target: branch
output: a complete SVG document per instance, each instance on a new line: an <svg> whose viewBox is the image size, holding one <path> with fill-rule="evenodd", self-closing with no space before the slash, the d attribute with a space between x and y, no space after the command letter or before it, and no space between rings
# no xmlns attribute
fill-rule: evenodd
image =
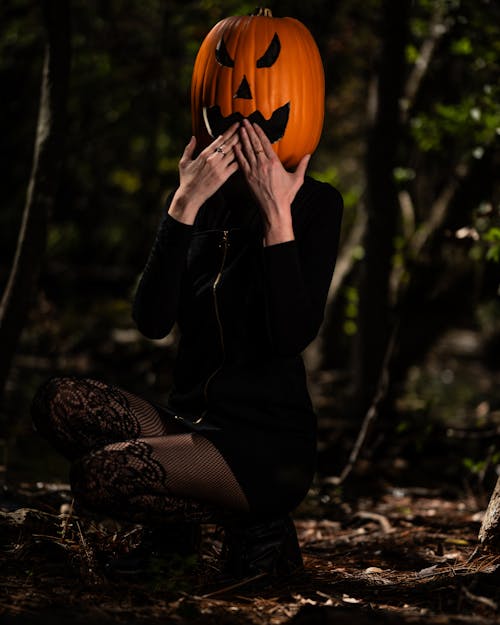
<svg viewBox="0 0 500 625"><path fill-rule="evenodd" d="M327 297L327 309L331 306L336 299L346 279L350 273L356 260L353 254L353 249L362 244L367 224L367 219L365 211L360 210L353 226L351 229L347 240L343 246L337 262Z"/></svg>
<svg viewBox="0 0 500 625"><path fill-rule="evenodd" d="M379 415L379 408L387 394L391 377L391 370L392 360L399 335L401 315L399 315L392 329L387 345L373 399L365 415L361 428L346 465L339 476L328 478L328 482L337 485L342 484L351 472L361 453L371 427ZM454 197L466 177L470 175L471 167L461 162L455 169L455 174L436 199L432 206L431 215L423 227L416 231L410 242L413 258L417 258L420 253L436 233L444 224ZM406 296L409 290L410 280L402 282L403 272L400 272L395 282L396 304L395 308L401 309Z"/></svg>
<svg viewBox="0 0 500 625"><path fill-rule="evenodd" d="M396 343L399 332L399 319L393 328L385 353L378 381L374 398L364 418L361 428L346 465L338 477L329 477L327 482L337 486L342 484L351 472L358 459L365 442L371 426L375 421L379 413L379 408L387 393L390 379L390 366Z"/></svg>
<svg viewBox="0 0 500 625"><path fill-rule="evenodd" d="M422 44L419 53L412 70L406 82L403 92L403 96L400 100L400 118L403 123L407 121L409 112L413 106L421 84L424 77L427 72L435 50L439 41L448 30L449 26L445 22L442 8L438 7L434 13L430 23L430 35Z"/></svg>
<svg viewBox="0 0 500 625"><path fill-rule="evenodd" d="M449 208L461 184L470 171L470 164L461 161L456 167L450 180L433 203L431 209L429 218L416 230L409 243L412 258L416 258L431 238L442 226L445 222L448 214Z"/></svg>
<svg viewBox="0 0 500 625"><path fill-rule="evenodd" d="M42 0L41 5L47 37L43 69L37 130L34 148L32 169L28 186L22 220L15 255L6 288L0 303L0 342L2 349L0 356L0 397L4 389L13 357L35 293L42 260L45 252L47 223L50 210L55 200L60 174L66 115L66 105L70 66L70 25L68 0L57 2Z"/></svg>

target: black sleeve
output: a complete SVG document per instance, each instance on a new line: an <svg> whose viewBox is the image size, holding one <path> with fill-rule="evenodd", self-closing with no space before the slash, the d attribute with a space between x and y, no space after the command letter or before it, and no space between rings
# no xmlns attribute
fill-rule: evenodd
<svg viewBox="0 0 500 625"><path fill-rule="evenodd" d="M307 230L291 241L274 244L263 248L266 285L267 314L271 338L275 352L281 355L293 355L302 352L316 336L323 320L326 301L337 257L343 208L343 202L340 193L329 185L324 185L321 196L314 206L306 207L312 214Z"/></svg>
<svg viewBox="0 0 500 625"><path fill-rule="evenodd" d="M193 226L180 222L167 213L172 195L165 205L165 211L146 265L137 288L132 308L132 316L140 332L145 336L152 339L162 338L169 334L177 318L181 282Z"/></svg>

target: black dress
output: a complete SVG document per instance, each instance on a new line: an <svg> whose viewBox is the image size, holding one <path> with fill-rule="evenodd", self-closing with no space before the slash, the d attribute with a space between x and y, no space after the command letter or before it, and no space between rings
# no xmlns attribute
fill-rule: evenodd
<svg viewBox="0 0 500 625"><path fill-rule="evenodd" d="M150 338L163 338L177 321L180 335L173 375L173 384L165 404L154 402L164 415L205 436L216 446L229 464L246 495L254 514L279 514L289 512L301 502L310 487L316 467L316 444L317 422L308 390L302 352L318 333L337 255L343 204L339 191L307 176L292 205L292 219L295 240L264 247L261 211L248 193L231 191L231 183L227 183L202 206L193 225L182 224L167 213L172 194L167 202L157 236L137 290L133 307L133 317L141 333Z"/></svg>

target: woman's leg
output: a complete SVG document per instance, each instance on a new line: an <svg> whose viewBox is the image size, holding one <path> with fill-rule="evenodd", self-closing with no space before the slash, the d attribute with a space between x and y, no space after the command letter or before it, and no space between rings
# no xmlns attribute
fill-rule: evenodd
<svg viewBox="0 0 500 625"><path fill-rule="evenodd" d="M185 520L208 522L221 522L245 517L249 510L249 504L240 486L224 458L212 443L198 433L183 433L173 435L141 438L134 440L109 444L82 457L72 464L70 475L70 482L77 501L90 510L140 523Z"/></svg>
<svg viewBox="0 0 500 625"><path fill-rule="evenodd" d="M159 520L208 520L223 511L241 512L249 509L246 497L225 460L212 443L200 435L187 432L181 425L164 423L157 409L144 399L117 387L91 378L65 377L52 377L40 387L32 402L32 415L34 428L46 438L66 457L73 462L70 472L70 478L77 505L81 504L90 509L124 519L151 522L155 516Z"/></svg>
<svg viewBox="0 0 500 625"><path fill-rule="evenodd" d="M94 449L100 448L109 443L142 437L151 437L186 431L175 424L165 424L156 408L142 398L107 383L84 377L67 376L50 378L40 387L33 399L31 409L33 426L41 435L48 439L57 450L71 461Z"/></svg>
<svg viewBox="0 0 500 625"><path fill-rule="evenodd" d="M33 424L38 431L49 439L58 450L71 460L70 479L77 511L81 507L119 519L140 523L157 528L155 541L167 539L174 524L213 522L223 524L229 532L223 549L227 563L225 570L232 575L253 574L257 571L294 566L301 560L295 533L293 545L284 528L288 527L282 519L271 524L249 525L250 507L245 495L231 469L215 446L200 434L189 432L176 424L165 424L155 407L142 398L105 383L87 378L59 377L48 380L37 392L32 405Z"/></svg>

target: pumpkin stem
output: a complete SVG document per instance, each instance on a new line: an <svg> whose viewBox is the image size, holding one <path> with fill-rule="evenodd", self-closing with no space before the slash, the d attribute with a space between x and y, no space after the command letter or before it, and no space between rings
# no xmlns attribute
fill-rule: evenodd
<svg viewBox="0 0 500 625"><path fill-rule="evenodd" d="M249 15L255 16L259 16L272 17L272 12L271 10L267 8L258 7Z"/></svg>

